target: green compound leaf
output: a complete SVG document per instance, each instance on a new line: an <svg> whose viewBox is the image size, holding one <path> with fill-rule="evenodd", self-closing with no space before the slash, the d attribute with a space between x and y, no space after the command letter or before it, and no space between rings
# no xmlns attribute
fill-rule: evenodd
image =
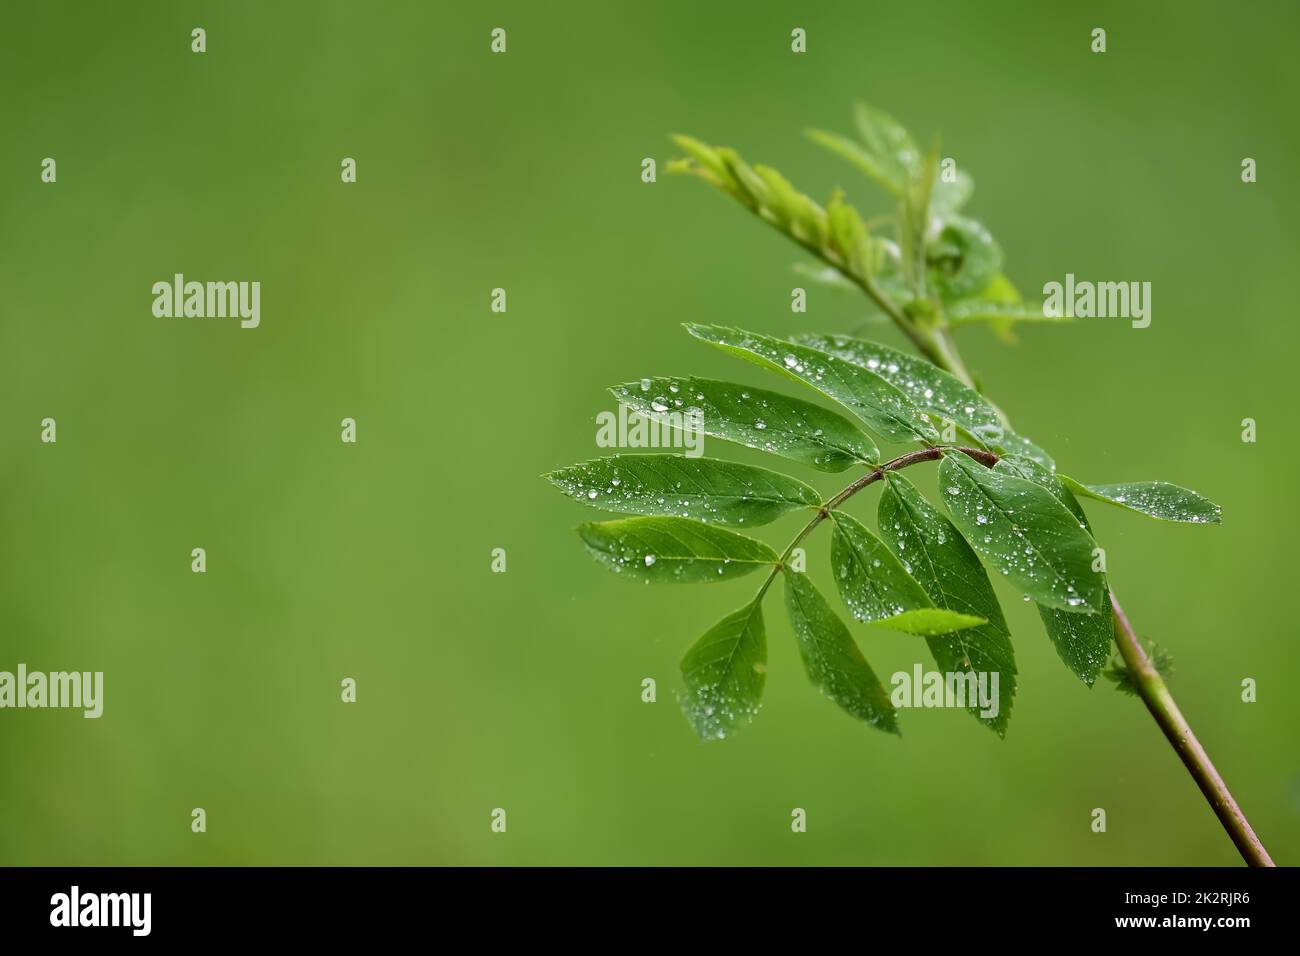
<svg viewBox="0 0 1300 956"><path fill-rule="evenodd" d="M1059 478L1075 493L1122 507L1159 520L1199 524L1221 524L1221 507L1194 491L1164 481L1148 481L1098 485L1085 485L1062 474Z"/></svg>
<svg viewBox="0 0 1300 956"><path fill-rule="evenodd" d="M928 594L880 539L854 518L842 511L833 511L832 516L832 567L840 595L854 620L918 635L934 635L986 623L983 618L935 607Z"/></svg>
<svg viewBox="0 0 1300 956"><path fill-rule="evenodd" d="M629 579L647 583L692 583L728 580L780 562L778 555L765 543L715 526L684 518L672 517L639 517L581 524L577 532L595 558L611 570Z"/></svg>
<svg viewBox="0 0 1300 956"><path fill-rule="evenodd" d="M952 422L983 445L990 447L998 446L1007 433L997 409L975 391L954 377L925 360L874 342L842 335L803 334L795 337L794 341L865 369L882 378L901 391L918 407L930 413L939 420Z"/></svg>
<svg viewBox="0 0 1300 956"><path fill-rule="evenodd" d="M1043 450L1007 427L998 409L972 388L923 359L871 341L844 335L807 333L794 336L791 341L826 353L876 374L904 393L915 405L943 426L950 422L977 444L1001 453L1026 455L1049 467L1053 465L1051 457Z"/></svg>
<svg viewBox="0 0 1300 956"><path fill-rule="evenodd" d="M679 699L683 713L703 740L723 739L758 714L765 682L767 650L760 598L730 614L704 634L687 652L680 665L686 688Z"/></svg>
<svg viewBox="0 0 1300 956"><path fill-rule="evenodd" d="M947 672L999 673L999 706L997 715L980 718L978 705L967 709L999 735L1005 735L1016 687L1016 666L1008 628L990 582L978 557L950 522L922 496L905 477L889 473L877 512L882 536L906 568L937 606L988 622L941 636L927 637L927 643L939 667Z"/></svg>
<svg viewBox="0 0 1300 956"><path fill-rule="evenodd" d="M763 367L779 372L804 383L845 406L877 433L892 441L937 441L939 434L924 414L899 390L879 376L863 368L808 347L750 331L720 326L689 324L685 327L693 336Z"/></svg>
<svg viewBox="0 0 1300 956"><path fill-rule="evenodd" d="M1045 451L1006 427L997 408L972 388L923 359L874 342L844 335L800 334L792 340L872 371L900 390L918 407L943 424L950 422L980 445L1001 453L1028 455L1046 466L1052 466L1052 460Z"/></svg>
<svg viewBox="0 0 1300 956"><path fill-rule="evenodd" d="M942 496L956 524L971 545L997 569L1032 598L1054 609L1095 614L1104 610L1104 581L1102 575L1092 570L1094 540L1072 513L1047 488L1023 478L989 469L958 453L944 456L940 466Z"/></svg>
<svg viewBox="0 0 1300 956"><path fill-rule="evenodd" d="M818 508L822 501L816 490L799 480L766 469L719 460L663 454L615 456L597 459L565 468L544 476L561 491L582 503L609 511L639 515L684 517L721 525L764 525L797 508Z"/></svg>
<svg viewBox="0 0 1300 956"><path fill-rule="evenodd" d="M766 390L708 379L660 377L610 388L617 400L639 414L656 421L676 424L690 419L703 435L761 450L810 466L824 472L840 472L855 464L878 464L879 452L872 440L845 417L814 404Z"/></svg>
<svg viewBox="0 0 1300 956"><path fill-rule="evenodd" d="M874 727L898 734L897 716L888 693L863 656L846 627L805 574L784 569L786 606L809 678L823 693L848 713Z"/></svg>
<svg viewBox="0 0 1300 956"><path fill-rule="evenodd" d="M1087 686L1091 687L1107 661L1114 639L1114 621L1108 589L1103 595L1103 611L1097 614L1077 614L1035 604L1046 631L1061 659ZM1056 475L1035 461L1011 455L1000 460L995 469L1038 483L1055 495L1067 508L1085 530L1091 531L1086 516L1074 496Z"/></svg>

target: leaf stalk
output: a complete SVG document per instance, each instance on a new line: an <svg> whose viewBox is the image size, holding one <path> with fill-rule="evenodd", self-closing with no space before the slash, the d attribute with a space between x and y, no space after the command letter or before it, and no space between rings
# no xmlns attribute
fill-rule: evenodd
<svg viewBox="0 0 1300 956"><path fill-rule="evenodd" d="M864 488L884 478L888 472L895 471L923 462L937 460L950 451L960 452L991 468L998 462L1000 456L989 451L962 446L935 445L907 453L875 467L826 501L782 553L779 563L775 564L757 593L756 600L761 600L777 575L789 560L795 548L821 523L829 517L831 512Z"/></svg>

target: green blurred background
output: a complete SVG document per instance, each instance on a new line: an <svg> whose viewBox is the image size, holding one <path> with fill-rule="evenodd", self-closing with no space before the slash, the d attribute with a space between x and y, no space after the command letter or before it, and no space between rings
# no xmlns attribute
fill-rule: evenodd
<svg viewBox="0 0 1300 956"><path fill-rule="evenodd" d="M613 405L603 386L655 374L699 374L788 387L688 339L680 321L724 322L776 333L851 329L867 311L857 299L812 287L806 316L789 312L795 248L698 182L661 174L675 130L735 146L821 198L838 184L866 211L886 208L879 191L801 136L810 125L848 132L851 101L863 96L942 144L977 180L971 211L1002 241L1011 277L1029 294L1064 276L1153 282L1151 328L1105 319L1026 331L1012 348L975 329L960 340L968 361L1019 427L1085 481L1165 477L1223 503L1222 528L1181 527L1091 507L1116 586L1139 630L1174 652L1176 697L1278 862L1300 859L1300 710L1289 541L1295 525L1295 170L1296 8L1292 3L872 3L784 4L288 3L46 3L7 7L0 28L0 469L0 668L104 670L106 714L97 722L68 711L0 711L0 861L12 864L1237 864L1237 853L1140 703L1103 682L1089 692L1060 663L1031 607L998 581L1015 635L1021 684L1005 742L957 711L904 711L902 740L860 727L809 687L778 601L769 602L770 675L762 716L730 742L700 744L672 702L683 649L752 591L751 580L702 588L636 588L595 566L571 530L592 515L538 479L539 473L596 455L594 414ZM150 284L173 276L262 281L262 325L152 317ZM867 656L884 675L928 657L905 636L857 629ZM824 533L808 548L813 577L827 585ZM508 54L489 54L489 30L507 28ZM339 442L342 417L358 419L359 444ZM342 677L358 679L358 704L339 703ZM659 182L640 182L642 157L660 159ZM490 289L508 289L508 314L489 312ZM808 54L789 53L792 27L808 30ZM342 157L357 158L359 182L339 183ZM58 419L58 444L39 443L43 417ZM764 537L782 545L801 519L789 518ZM790 833L790 808L808 810L808 833ZM1089 52L1092 27L1108 29L1108 53ZM659 703L640 702L642 677L658 679ZM1244 156L1258 159L1259 183L1239 181ZM207 548L208 573L190 573L190 550ZM58 160L58 184L38 181L45 156ZM190 833L191 808L207 809L208 833ZM508 833L489 832L492 808L508 810ZM207 29L208 53L190 53L192 27ZM1241 443L1242 418L1258 419L1259 442ZM1090 832L1091 808L1107 809L1108 833ZM508 573L489 573L494 547L507 549ZM1245 676L1259 682L1258 703L1239 701ZM708 453L762 461L717 443Z"/></svg>

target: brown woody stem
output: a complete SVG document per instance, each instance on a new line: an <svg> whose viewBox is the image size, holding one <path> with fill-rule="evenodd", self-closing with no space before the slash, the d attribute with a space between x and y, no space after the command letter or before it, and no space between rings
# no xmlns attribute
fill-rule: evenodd
<svg viewBox="0 0 1300 956"><path fill-rule="evenodd" d="M1160 674L1142 647L1113 590L1110 594L1116 625L1115 640L1139 695L1194 779L1246 862L1252 866L1271 867L1275 865L1209 757L1180 711Z"/></svg>

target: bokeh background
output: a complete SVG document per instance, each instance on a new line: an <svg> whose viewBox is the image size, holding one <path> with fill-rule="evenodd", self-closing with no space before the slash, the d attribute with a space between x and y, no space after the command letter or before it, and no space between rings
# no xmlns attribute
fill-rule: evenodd
<svg viewBox="0 0 1300 956"><path fill-rule="evenodd" d="M1140 631L1173 651L1175 695L1276 859L1300 860L1300 718L1294 602L1297 189L1295 5L1192 2L747 4L469 3L222 2L45 3L6 6L0 38L0 668L104 670L106 714L96 722L69 711L0 711L0 863L22 864L1237 864L1236 852L1143 707L1103 682L1088 691L1060 664L1031 607L998 581L1015 635L1021 684L1004 742L958 711L904 711L902 740L860 727L808 686L777 595L769 604L770 673L763 714L730 742L700 744L672 702L680 654L757 583L638 589L594 565L571 530L593 513L559 496L538 474L596 455L594 414L613 405L604 386L654 374L699 374L788 387L685 336L681 321L731 322L774 333L849 330L866 314L862 301L814 287L805 316L788 309L798 251L698 181L661 175L675 130L737 147L822 198L839 185L866 211L887 208L876 189L802 137L810 125L848 132L851 101L865 97L944 146L977 180L970 208L1003 243L1010 276L1029 294L1062 276L1153 282L1151 328L1105 319L1026 331L1013 348L976 329L960 339L968 361L1017 425L1084 481L1161 477L1197 488L1225 506L1222 528L1175 527L1099 506L1090 509L1118 591ZM150 285L173 275L262 281L262 326L152 317ZM857 629L867 656L883 675L928 658L905 636ZM828 587L824 534L809 546L813 577ZM489 54L489 30L507 28L508 54ZM342 417L358 419L359 444L339 442ZM339 183L342 157L358 159L359 182ZM38 442L43 417L58 419L57 445ZM355 706L338 701L343 676L360 683ZM660 160L659 182L640 182L642 157ZM808 54L789 52L792 27L808 30ZM808 810L808 833L790 833L790 808ZM1108 53L1089 52L1092 27L1108 29ZM190 550L207 548L208 573L190 573ZM642 677L658 679L658 703L640 702ZM58 184L38 181L45 156L58 160ZM208 833L190 833L191 808L207 809ZM492 808L508 810L508 833L489 832ZM208 53L190 53L192 27L207 29ZM1108 833L1090 832L1091 808L1107 809ZM496 286L508 289L508 314L488 310ZM508 573L489 573L494 547L507 549ZM1258 420L1258 443L1240 441L1242 418ZM1258 679L1258 703L1239 700L1245 676ZM1258 183L1239 180L1245 156L1258 160ZM764 535L784 544L798 517ZM715 443L714 455L763 460Z"/></svg>

